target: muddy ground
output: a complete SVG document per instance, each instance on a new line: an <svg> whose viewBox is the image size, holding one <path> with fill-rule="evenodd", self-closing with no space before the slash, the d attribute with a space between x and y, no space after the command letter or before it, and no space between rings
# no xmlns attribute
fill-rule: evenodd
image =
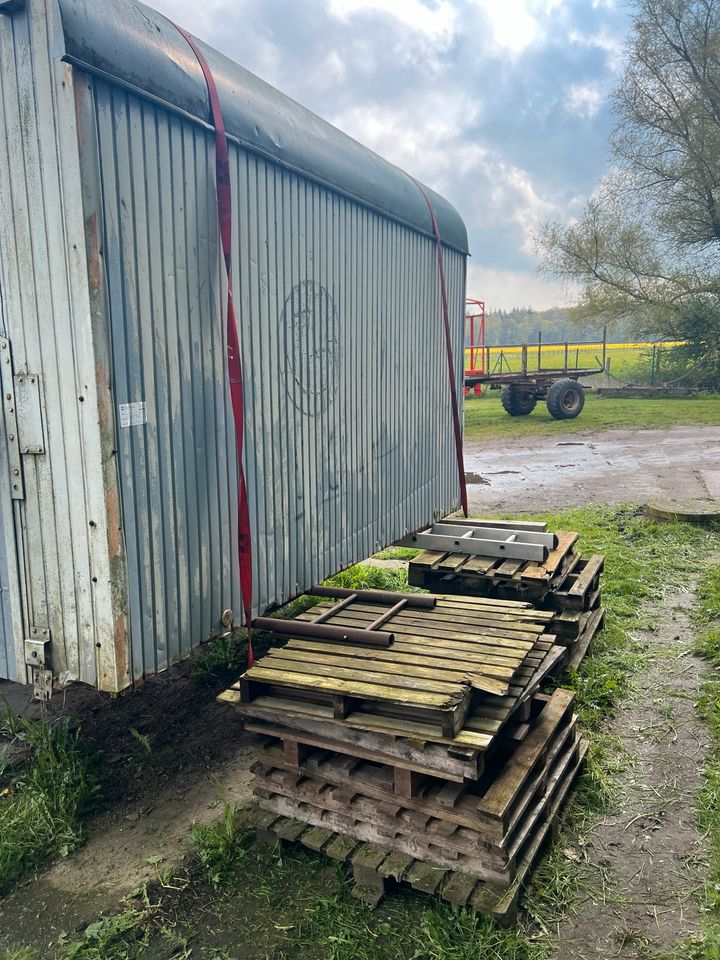
<svg viewBox="0 0 720 960"><path fill-rule="evenodd" d="M660 430L615 430L596 433L584 431L580 420L577 429L562 438L535 436L522 439L467 442L465 446L465 466L470 482L468 490L470 514L538 512L597 503L642 502L654 496L720 497L720 427L684 425Z"/></svg>
<svg viewBox="0 0 720 960"><path fill-rule="evenodd" d="M127 894L187 853L191 823L217 818L224 799L242 804L249 798L250 740L233 714L214 700L229 678L204 678L190 662L155 679L133 695L116 700L79 687L52 701L51 711L79 716L90 747L102 754L107 775L105 804L89 823L89 838L84 847L0 903L0 948L29 943L41 949L64 931L78 931L101 913L118 909ZM558 960L638 957L641 943L671 944L697 926L698 918L684 892L701 881L704 849L693 827L692 805L706 743L692 706L703 675L701 663L685 653L692 641L686 596L670 599L654 617L662 626L647 639L667 650L642 677L635 697L624 709L614 729L634 758L624 775L622 808L598 828L580 855L589 877L585 892L558 930ZM618 431L592 436L579 430L561 442L551 438L466 446L466 466L487 481L471 487L471 508L476 513L552 510L590 502L637 501L658 493L694 496L720 495L720 428L684 427L665 431ZM27 690L0 682L0 695L10 696L17 708L27 707ZM598 875L605 879L598 893Z"/></svg>
<svg viewBox="0 0 720 960"><path fill-rule="evenodd" d="M78 685L53 698L47 711L50 717L65 715L79 718L86 746L100 761L103 780L103 804L88 824L88 843L66 859L60 861L34 881L0 901L0 948L29 943L39 949L65 932L80 930L101 913L117 910L123 897L147 880L156 880L159 870L179 861L187 852L189 834L194 822L208 822L218 817L225 801L243 805L250 797L250 743L234 710L215 701L216 694L231 681L230 677L206 677L191 660L151 680L133 694L114 698ZM0 682L0 693L20 712L37 715L38 706L30 700L28 688Z"/></svg>
<svg viewBox="0 0 720 960"><path fill-rule="evenodd" d="M570 857L580 859L579 894L568 915L558 925L553 935L557 942L556 960L630 960L670 950L697 933L702 922L698 892L709 872L707 838L699 833L695 824L695 801L709 747L707 726L697 716L696 700L708 669L706 662L691 653L695 633L688 613L693 601L693 591L667 594L651 613L656 629L636 632L636 637L647 645L648 664L637 676L635 690L607 730L621 742L627 758L617 783L618 799L610 816L596 825L584 846L566 851Z"/></svg>

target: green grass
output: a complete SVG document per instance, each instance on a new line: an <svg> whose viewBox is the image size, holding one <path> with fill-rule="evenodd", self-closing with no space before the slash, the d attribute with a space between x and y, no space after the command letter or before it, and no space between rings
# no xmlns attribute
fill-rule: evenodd
<svg viewBox="0 0 720 960"><path fill-rule="evenodd" d="M49 724L41 720L16 718L8 706L0 721L0 896L33 870L46 865L57 856L66 856L83 841L82 819L97 793L97 782L78 744L78 735L64 719Z"/></svg>
<svg viewBox="0 0 720 960"><path fill-rule="evenodd" d="M417 592L417 589L408 585L407 568L386 568L376 567L364 564L359 564L342 571L324 582L328 585L349 589L371 589L406 592Z"/></svg>
<svg viewBox="0 0 720 960"><path fill-rule="evenodd" d="M191 841L196 848L198 859L207 871L210 881L217 886L224 884L233 876L236 866L246 847L247 834L243 834L239 827L237 817L237 806L225 803L222 819L213 824L195 824L191 834Z"/></svg>
<svg viewBox="0 0 720 960"><path fill-rule="evenodd" d="M373 912L349 896L349 876L344 866L331 866L298 848L285 851L252 848L249 844L252 835L236 826L233 859L236 871L225 873L222 885L222 899L208 926L190 919L187 912L170 909L154 921L155 927L172 925L180 936L191 934L197 943L212 943L211 927L222 925L229 940L236 935L231 926L238 920L248 942L266 945L266 953L258 954L274 960L448 960L474 960L483 956L497 960L545 960L545 950L521 931L508 933L470 910L455 910L411 893L392 894ZM229 813L228 807L210 847L214 851L225 842ZM214 864L209 867L204 879L215 885ZM193 882L194 889L203 882L202 869ZM157 932L149 937L151 946L157 937ZM230 951L231 957L247 956ZM207 896L200 891L200 899L204 902Z"/></svg>
<svg viewBox="0 0 720 960"><path fill-rule="evenodd" d="M80 936L61 935L52 954L59 960L142 960L146 957L150 933L148 924L153 912L148 902L144 909L128 909L109 917L104 917L88 925ZM20 949L0 952L0 960L47 960L47 954L25 947ZM182 960L180 953L174 953L175 958Z"/></svg>
<svg viewBox="0 0 720 960"><path fill-rule="evenodd" d="M506 414L500 402L499 393L493 392L480 399L466 399L465 404L465 439L472 441L490 440L499 437L552 436L560 437L581 431L593 432L620 428L641 429L662 428L685 424L720 424L720 395L701 395L685 398L665 399L602 399L587 395L584 409L576 420L558 421L551 417L544 402L540 402L528 417L511 417Z"/></svg>
<svg viewBox="0 0 720 960"><path fill-rule="evenodd" d="M391 559L405 561L411 560L422 551L415 548L395 546L385 549L374 555L374 559Z"/></svg>
<svg viewBox="0 0 720 960"><path fill-rule="evenodd" d="M218 636L201 645L191 655L194 677L211 685L221 684L235 679L239 670L243 669L247 661L248 644L247 639L247 633L244 629L238 628L229 633Z"/></svg>

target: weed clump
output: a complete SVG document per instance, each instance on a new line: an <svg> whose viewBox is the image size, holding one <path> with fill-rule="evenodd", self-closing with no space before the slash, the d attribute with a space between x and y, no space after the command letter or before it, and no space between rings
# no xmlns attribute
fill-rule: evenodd
<svg viewBox="0 0 720 960"><path fill-rule="evenodd" d="M83 839L82 819L97 796L98 784L89 760L81 751L78 744L78 731L65 719L50 723L40 720L19 718L7 707L0 719L0 895L4 894L27 873L57 856L67 856Z"/></svg>
<svg viewBox="0 0 720 960"><path fill-rule="evenodd" d="M237 808L235 804L225 803L222 819L210 825L195 824L191 834L191 840L196 849L199 861L207 871L208 877L215 886L220 886L229 882L235 873L237 865L253 838L252 832L242 829L237 822Z"/></svg>

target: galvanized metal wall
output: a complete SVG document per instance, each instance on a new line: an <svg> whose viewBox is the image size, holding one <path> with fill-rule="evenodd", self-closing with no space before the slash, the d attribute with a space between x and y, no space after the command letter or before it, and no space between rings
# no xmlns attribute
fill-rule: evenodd
<svg viewBox="0 0 720 960"><path fill-rule="evenodd" d="M33 375L40 386L45 453L20 455L24 498L12 500L8 476L10 431L6 420L0 455L0 586L3 592L0 675L25 682L23 639L34 627L51 630L53 671L64 680L78 679L109 689L119 689L129 681L115 658L107 544L106 506L102 481L94 355L90 325L72 69L61 62L62 36L57 9L53 0L29 0L26 10L0 16L0 292L4 338L9 338L16 374ZM4 416L17 406L4 381ZM23 423L17 425L22 445Z"/></svg>
<svg viewBox="0 0 720 960"><path fill-rule="evenodd" d="M242 342L247 412L246 464L253 529L256 610L265 610L458 505L458 491L433 240L234 145L231 150L235 212L235 295ZM232 419L228 404L215 202L213 141L207 129L99 79L91 78L102 176L103 262L108 284L115 411L130 403L137 423L117 429L123 524L127 552L133 673L136 679L163 668L217 629L224 608L240 612L236 544L236 468ZM461 384L465 257L445 250L458 379Z"/></svg>

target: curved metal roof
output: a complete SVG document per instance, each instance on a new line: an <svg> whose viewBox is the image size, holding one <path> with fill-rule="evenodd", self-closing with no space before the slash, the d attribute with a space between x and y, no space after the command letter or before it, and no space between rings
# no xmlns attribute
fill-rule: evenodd
<svg viewBox="0 0 720 960"><path fill-rule="evenodd" d="M408 175L212 48L198 41L215 77L228 134L247 147L343 193L426 234L432 235L432 225L426 202ZM187 42L168 20L159 13L133 0L59 0L65 40L65 57L80 66L130 86L204 122L210 121L210 108L205 82L199 65ZM467 233L463 222L456 210L438 194L428 189L436 214L443 242L468 253Z"/></svg>

